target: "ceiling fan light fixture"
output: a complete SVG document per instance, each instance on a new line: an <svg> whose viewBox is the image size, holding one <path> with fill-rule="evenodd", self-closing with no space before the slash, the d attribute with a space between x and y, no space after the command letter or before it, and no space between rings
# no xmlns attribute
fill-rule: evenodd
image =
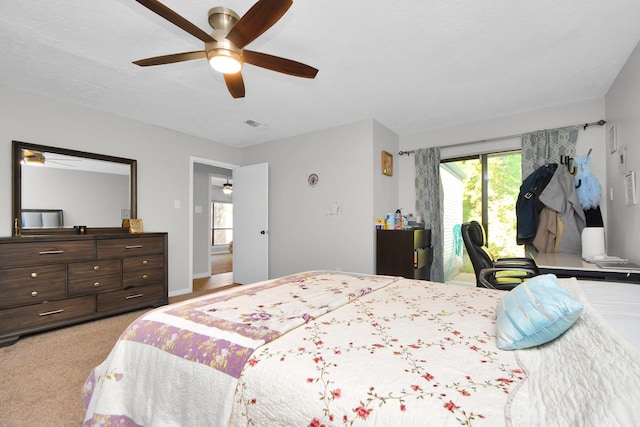
<svg viewBox="0 0 640 427"><path fill-rule="evenodd" d="M223 186L222 190L224 194L228 195L232 194L232 185L227 179L227 181Z"/></svg>
<svg viewBox="0 0 640 427"><path fill-rule="evenodd" d="M243 63L241 55L229 49L219 48L221 49L213 49L206 53L212 68L217 71L224 74L233 74L237 73L241 70Z"/></svg>

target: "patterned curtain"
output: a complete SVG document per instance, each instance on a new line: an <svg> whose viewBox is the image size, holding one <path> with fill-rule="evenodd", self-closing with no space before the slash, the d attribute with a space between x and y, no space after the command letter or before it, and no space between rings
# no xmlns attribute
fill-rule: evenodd
<svg viewBox="0 0 640 427"><path fill-rule="evenodd" d="M425 227L431 229L431 238L433 250L433 261L430 272L430 280L437 282L444 282L443 263L443 195L442 184L440 178L440 148L436 147L432 148L420 149L415 151L415 167L416 213L424 218Z"/></svg>
<svg viewBox="0 0 640 427"><path fill-rule="evenodd" d="M567 127L549 130L544 130L528 133L522 135L522 163L521 168L523 180L541 166L550 163L561 163L561 156L566 156L575 157L575 150L578 134L578 127L574 126Z"/></svg>

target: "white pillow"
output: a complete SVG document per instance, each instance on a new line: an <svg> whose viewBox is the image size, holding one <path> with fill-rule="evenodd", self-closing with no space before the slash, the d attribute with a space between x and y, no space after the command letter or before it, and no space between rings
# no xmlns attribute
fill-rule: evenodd
<svg viewBox="0 0 640 427"><path fill-rule="evenodd" d="M507 293L498 304L496 308L497 322L497 339L499 348L505 350L521 349L536 346L553 340L569 329L578 318L583 310L583 304L573 299L569 293L560 286L555 275L550 274L537 276L522 283Z"/></svg>

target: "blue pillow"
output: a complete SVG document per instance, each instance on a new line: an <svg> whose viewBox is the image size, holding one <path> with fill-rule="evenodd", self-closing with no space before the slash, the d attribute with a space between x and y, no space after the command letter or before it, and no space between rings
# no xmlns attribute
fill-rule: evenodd
<svg viewBox="0 0 640 427"><path fill-rule="evenodd" d="M573 299L569 293L560 286L555 275L548 274L534 277L522 283L507 293L498 304L496 308L497 322L497 337L498 347L503 350L510 350L521 349L536 346L551 341L561 335L577 320L583 309L583 304Z"/></svg>

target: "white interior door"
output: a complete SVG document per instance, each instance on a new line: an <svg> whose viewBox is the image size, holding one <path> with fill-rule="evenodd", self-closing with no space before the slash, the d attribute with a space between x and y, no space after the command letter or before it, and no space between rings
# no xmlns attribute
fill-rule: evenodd
<svg viewBox="0 0 640 427"><path fill-rule="evenodd" d="M235 283L248 284L268 279L268 251L269 247L268 224L268 163L262 163L233 169L233 277Z"/></svg>

